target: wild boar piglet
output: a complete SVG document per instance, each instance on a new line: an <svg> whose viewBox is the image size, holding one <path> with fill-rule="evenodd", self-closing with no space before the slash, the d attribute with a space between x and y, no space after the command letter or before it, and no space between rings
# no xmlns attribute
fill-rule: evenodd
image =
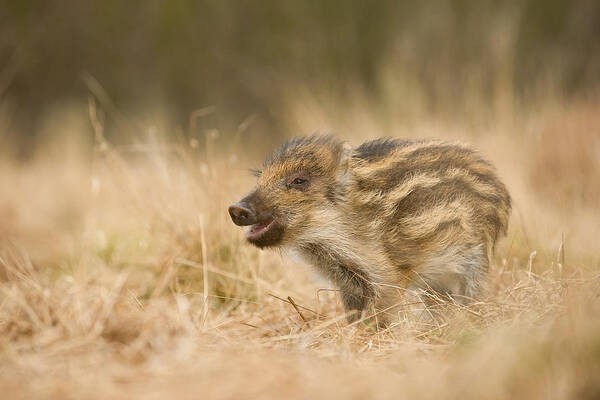
<svg viewBox="0 0 600 400"><path fill-rule="evenodd" d="M380 323L387 323L404 303L419 304L415 309L430 305L432 297L442 297L465 303L479 296L496 242L506 232L511 206L510 196L491 165L474 150L460 143L426 140L381 139L367 142L354 148L332 136L311 136L290 140L266 158L262 170L257 172L257 186L239 202L228 208L234 224L251 227L246 234L247 241L260 248L282 248L297 254L338 287L350 322L370 313L376 314Z"/></svg>

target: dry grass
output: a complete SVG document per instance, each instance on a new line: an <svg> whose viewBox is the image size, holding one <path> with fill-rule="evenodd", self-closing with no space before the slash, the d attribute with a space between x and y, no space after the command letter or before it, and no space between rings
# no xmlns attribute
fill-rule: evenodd
<svg viewBox="0 0 600 400"><path fill-rule="evenodd" d="M76 149L59 157L46 150L26 165L3 158L0 169L0 390L9 398L202 398L223 399L255 398L598 398L600 394L600 271L598 180L600 123L594 105L539 112L531 118L477 125L444 123L412 126L409 135L464 139L475 143L496 163L516 202L509 236L502 242L491 270L489 296L467 308L441 303L447 317L432 325L414 319L410 314L400 316L393 329L378 332L367 324L347 325L337 296L328 283L316 283L305 268L272 252L260 252L243 243L241 231L229 222L225 208L253 183L245 167L259 160L241 161L239 148L210 151L213 142L167 143L155 140L127 147L114 147L103 139L101 125L96 125L97 144L91 158ZM303 126L289 124L305 132L315 125L348 127L348 137L356 142L363 132L389 131L391 125L399 135L407 135L407 126L387 120L385 128L372 121L378 118L363 109L344 124L332 114L326 118L298 107L289 114L304 113ZM573 139L565 139L560 124L571 128ZM575 156L575 148L587 151L584 157Z"/></svg>

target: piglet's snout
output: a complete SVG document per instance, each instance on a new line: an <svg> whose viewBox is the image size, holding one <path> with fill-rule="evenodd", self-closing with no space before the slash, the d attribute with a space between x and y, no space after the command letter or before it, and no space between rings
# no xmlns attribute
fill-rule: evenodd
<svg viewBox="0 0 600 400"><path fill-rule="evenodd" d="M246 202L242 201L232 205L228 209L229 213L233 222L239 226L244 226L256 224L258 221L255 213Z"/></svg>

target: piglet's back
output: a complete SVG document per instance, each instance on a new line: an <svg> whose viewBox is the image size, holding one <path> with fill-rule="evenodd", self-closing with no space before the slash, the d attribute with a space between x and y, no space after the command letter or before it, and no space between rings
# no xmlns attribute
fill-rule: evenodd
<svg viewBox="0 0 600 400"><path fill-rule="evenodd" d="M365 143L355 149L352 161L352 187L349 191L349 203L355 215L357 229L367 229L380 236L385 251L392 262L403 268L408 268L451 250L458 252L462 249L480 245L488 259L499 236L506 232L511 205L510 197L504 185L498 178L492 165L481 157L476 151L460 143L428 140L377 140Z"/></svg>

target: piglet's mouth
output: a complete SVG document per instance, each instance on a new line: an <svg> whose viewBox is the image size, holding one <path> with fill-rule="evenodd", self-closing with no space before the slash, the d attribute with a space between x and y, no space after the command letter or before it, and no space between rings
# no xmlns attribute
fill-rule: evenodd
<svg viewBox="0 0 600 400"><path fill-rule="evenodd" d="M269 218L268 220L260 222L251 226L250 230L246 233L246 239L252 242L257 240L268 233L276 224L276 220L273 218Z"/></svg>

